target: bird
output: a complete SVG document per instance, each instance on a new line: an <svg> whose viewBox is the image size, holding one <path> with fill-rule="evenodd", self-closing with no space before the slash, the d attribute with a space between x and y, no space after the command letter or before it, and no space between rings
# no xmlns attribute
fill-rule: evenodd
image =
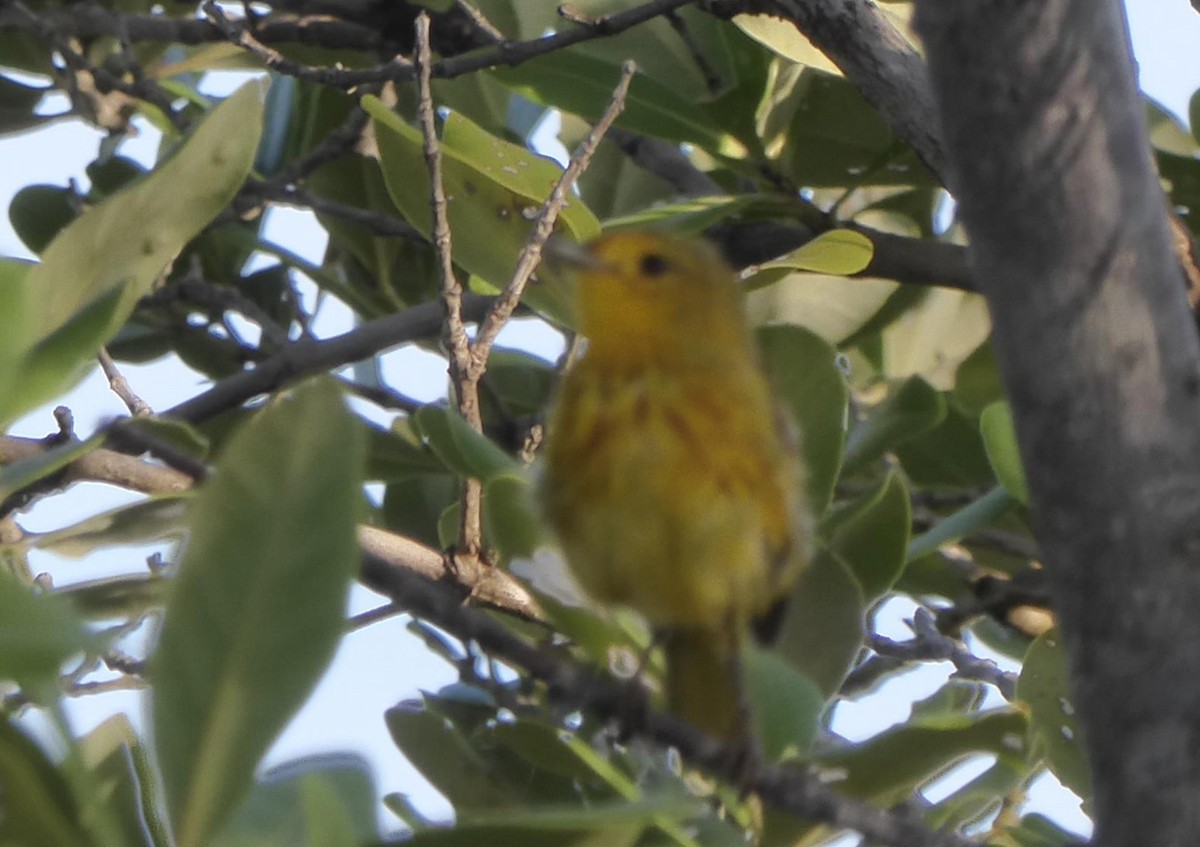
<svg viewBox="0 0 1200 847"><path fill-rule="evenodd" d="M778 608L809 560L812 536L805 494L805 474L794 431L774 399L750 329L736 275L712 246L697 238L649 230L619 230L588 243L555 250L559 263L574 265L577 327L587 347L565 372L547 420L540 498L546 519L574 576L587 595L602 605L629 607L644 616L666 654L666 707L677 716L718 739L746 742L751 734L739 658L751 628Z"/></svg>

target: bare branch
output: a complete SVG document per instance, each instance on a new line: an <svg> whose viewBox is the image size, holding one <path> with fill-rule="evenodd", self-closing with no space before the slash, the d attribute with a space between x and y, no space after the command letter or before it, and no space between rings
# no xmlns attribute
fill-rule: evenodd
<svg viewBox="0 0 1200 847"><path fill-rule="evenodd" d="M770 806L808 820L857 831L879 843L896 847L972 847L972 843L950 834L933 831L912 818L882 810L860 800L840 796L815 775L790 765L765 766L746 779L744 756L736 746L723 743L672 716L655 711L644 715L637 726L630 725L629 682L602 675L534 646L478 610L463 607L459 599L411 571L392 567L368 555L363 561L360 581L417 615L466 642L474 642L491 655L522 669L548 686L551 696L618 724L630 736L643 736L663 745L676 748L687 760L722 778L735 782L758 794Z"/></svg>
<svg viewBox="0 0 1200 847"><path fill-rule="evenodd" d="M433 242L439 265L441 299L444 309L443 342L447 351L450 377L455 390L455 399L459 413L476 432L483 432L478 389L479 376L471 364L471 346L462 316L463 287L454 269L452 253L452 235L448 221L447 204L443 183L441 150L436 131L430 72L429 16L421 11L415 22L416 44L415 57L418 70L418 115L423 137L423 149L430 181L430 197ZM469 558L477 557L482 550L482 481L472 476L463 477L459 518L459 549Z"/></svg>
<svg viewBox="0 0 1200 847"><path fill-rule="evenodd" d="M112 390L122 401L131 414L137 417L145 417L153 414L153 409L141 398L134 391L106 349L102 348L98 355L99 362Z"/></svg>
<svg viewBox="0 0 1200 847"><path fill-rule="evenodd" d="M552 232L561 210L566 206L573 185L588 166L603 136L622 111L636 67L632 61L623 63L621 76L610 102L601 117L580 145L539 211L534 228L522 249L512 279L498 298L481 326L471 351L473 367L480 377L486 368L487 359L496 337L515 309L527 283L541 259L541 251Z"/></svg>
<svg viewBox="0 0 1200 847"><path fill-rule="evenodd" d="M344 334L319 341L300 339L251 369L223 379L208 390L165 411L161 415L195 423L203 421L260 395L277 389L310 375L323 372L368 358L386 349L407 342L436 336L442 324L442 307L440 303L423 303L410 309L370 321ZM475 321L484 316L493 298L467 295L463 299L464 316Z"/></svg>

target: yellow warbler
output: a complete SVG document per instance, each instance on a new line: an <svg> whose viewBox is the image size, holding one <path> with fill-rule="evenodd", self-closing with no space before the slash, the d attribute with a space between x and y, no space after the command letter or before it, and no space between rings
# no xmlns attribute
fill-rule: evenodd
<svg viewBox="0 0 1200 847"><path fill-rule="evenodd" d="M638 610L661 634L667 660L667 702L674 713L715 735L729 739L747 737L737 659L748 628L784 596L806 562L809 546L802 465L786 437L746 321L736 276L711 247L697 241L659 233L626 231L602 237L587 246L578 275L578 327L588 341L585 353L566 374L547 429L542 497L547 517L580 584L595 600Z"/></svg>

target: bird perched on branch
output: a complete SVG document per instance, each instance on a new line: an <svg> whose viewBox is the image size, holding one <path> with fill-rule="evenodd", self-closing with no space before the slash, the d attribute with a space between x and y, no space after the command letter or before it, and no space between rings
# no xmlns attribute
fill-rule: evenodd
<svg viewBox="0 0 1200 847"><path fill-rule="evenodd" d="M761 367L735 275L711 247L699 241L648 231L624 231L602 237L583 248L572 244L566 260L577 267L578 330L587 338L586 352L566 373L547 428L546 467L541 489L545 513L581 586L597 601L636 609L656 630L666 652L668 708L682 718L719 738L749 740L747 712L741 689L739 655L748 630L785 596L807 561L810 541L802 466Z"/></svg>

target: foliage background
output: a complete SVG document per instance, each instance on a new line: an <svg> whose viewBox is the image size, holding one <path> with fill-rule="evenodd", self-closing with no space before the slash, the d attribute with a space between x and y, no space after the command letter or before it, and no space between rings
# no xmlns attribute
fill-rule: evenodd
<svg viewBox="0 0 1200 847"><path fill-rule="evenodd" d="M1029 643L983 612L979 583L966 577L1024 574L1033 552L1021 519L1021 478L984 342L988 327L978 298L951 290L847 279L812 271L855 272L861 243L829 239L750 282L756 317L775 326L763 339L772 361L783 372L808 374L789 397L808 421L809 447L829 486L839 479L823 531L832 555L819 574L825 581L807 586L802 626L783 651L793 661L783 666L765 663L763 688L788 687L802 703L814 684L821 692L819 703L841 685L843 696L867 690L873 667L886 676L908 666L885 640L874 639L875 653L858 654L862 633L854 623L871 602L896 590L967 618L966 645L987 655L1026 659L1014 699L1032 707L1032 720L997 693L1013 681L990 670L969 669L914 710L904 728L854 747L807 746L821 730L815 710L799 723L777 720L776 750L816 756L823 767L850 774L844 791L886 805L897 803L968 752L988 752L990 765L922 815L933 824L987 822L1002 800L1005 814L992 832L999 843L1062 843L1067 837L1030 813L1022 798L1028 779L1046 767L1082 795L1087 793L1075 744L1062 743L1062 713L1041 719L1067 696L1059 662L1048 639L1026 657ZM591 116L610 94L616 67L630 53L643 63L649 106L629 109L625 128L691 146L693 159L715 179L710 202L674 203L681 192L623 160L610 145L587 172L583 200L598 217L640 216L639 221L697 230L724 223L750 242L748 226L783 221L797 230L827 227L812 208L779 191L779 181L812 188L805 197L814 207L839 202L839 217L915 239L954 240L938 216L940 194L869 108L835 77L801 72L729 25L685 12L686 26L718 64L710 70L745 87L713 98L704 70L663 20L651 35L599 41L568 56L582 67L575 86L553 87L554 75L533 65L475 75L435 85L435 99L501 138L518 139L540 112L511 93ZM210 573L209 588L189 587L182 576L172 594L219 592L211 608L226 609L246 589L239 579L250 566L279 562L278 582L264 589L280 609L273 618L256 602L242 614L255 622L250 639L274 659L229 674L253 690L269 690L280 716L239 713L235 722L257 740L243 748L245 762L205 763L188 778L198 739L169 740L171 728L205 721L187 717L189 708L207 716L205 681L185 690L182 705L157 696L153 719L168 808L202 834L223 824L227 843L292 843L295 837L338 844L336 827L370 833L377 824L369 801L373 791L396 792L409 784L370 786L371 770L361 761L299 762L251 791L251 801L237 806L263 748L304 696L338 627L327 622L325 639L310 622L330 611L300 615L295 610L315 597L337 596L329 587L296 585L296 574L329 572L330 559L349 558L302 542L289 548L290 532L257 540L266 515L287 515L298 540L314 528L343 526L352 518L349 493L353 491L352 480L322 478L331 469L356 467L355 451L365 449L344 433L363 429L339 413L326 388L302 393L273 420L261 419L226 450L230 421L201 427L210 455L238 455L229 465L249 475L241 493L259 488L259 511L239 499L239 487L209 495L208 503L238 503L226 516L198 510L195 531L214 526L206 548L200 539L188 551L197 560L243 563L231 573ZM532 707L526 721L483 730L494 703L512 695L511 677L479 678L457 647L416 628L433 655L443 655L466 679L389 714L388 726L397 745L452 802L462 822L556 842L568 835L602 831L604 839L688 837L662 824L664 817L701 826L699 840L719 843L737 829L694 803L680 803L674 781L652 748L598 760L586 730L561 748L543 722L545 710ZM437 291L431 252L413 241L368 238L331 215L332 250L300 259L263 249L255 239L282 241L247 223L209 229L175 262L169 280L176 285L199 265L217 305L142 304L108 347L139 390L149 383L129 361L156 359L169 350L213 380L236 372L240 358L268 355L279 341L263 324L287 324L298 317L285 297L303 273L365 320L402 310ZM85 526L88 533L38 538L30 530L60 528L76 491L60 494L61 481L49 475L86 448L6 473L4 494L41 484L46 525L19 520L26 538L7 551L18 572L28 551L31 573L49 569L58 588L76 601L75 612L20 597L12 601L31 615L25 632L41 635L11 654L25 659L3 670L24 685L6 703L52 752L66 718L48 681L59 660L83 646L112 661L98 673L72 676L65 682L73 696L98 680L155 678L154 667L113 661L112 646L85 645L74 634L73 614L107 625L158 611L160 595L146 596L148 581L70 588L103 577L111 559L91 550L177 528L168 506L125 512L129 527ZM146 843L147 832L161 838L161 808L136 811L116 801L134 785L155 786L160 776L142 759L143 741L118 722L77 737L61 765L66 784L42 756L11 733L4 761L41 792L39 805L50 813L27 822L44 840L37 843ZM454 499L453 471L469 470L504 485L513 466L463 438L441 411L386 397L385 411L356 404L359 414L400 428L366 430L368 479L384 497L371 521L436 549L453 541L439 520ZM216 180L193 163L119 211L97 254L71 248L54 276L43 268L41 286L69 279L69 288L44 299L62 314L32 307L20 316L22 328L42 313L45 329L28 334L29 343L45 335L107 281L155 283L164 257L137 238L172 216L150 200L211 193ZM321 87L275 79L260 120L251 88L227 105L227 121L210 142L254 153L256 175L268 179L337 124L349 104ZM498 353L489 390L495 394L487 422L491 439L512 454L521 443L513 438L546 401L555 342L533 343L543 362L515 354ZM69 325L64 354L37 371L48 373L46 395L23 397L33 343L10 345L7 397L25 405L9 409L9 417L62 390L130 303L101 301L90 320ZM307 181L310 190L390 215L415 221L425 200L393 186L390 200L371 176L373 164L351 158L326 165ZM56 187L25 192L11 214L31 250L47 248L51 234L78 211L60 170L49 181ZM176 661L160 658L159 679L196 664L198 652L215 662L235 651L215 634L223 629L202 618L172 648L168 628L161 649L177 649ZM555 618L559 626L602 662L607 641L644 638L636 623L617 618L617 629L565 611ZM1177 190L1187 188L1196 142L1165 113L1157 113L1160 165L1178 176ZM407 681L391 680L388 659L374 655L349 669L344 654L334 665L353 690L410 692ZM351 373L369 392L380 375L397 390L422 397L408 363L437 349L428 343L378 370L360 367ZM133 166L112 157L79 185L88 204L133 175ZM463 244L483 247L484 261L504 255L507 227L497 234L485 222L455 228ZM188 201L182 235L156 250L172 253L230 199L218 193L209 209ZM192 51L198 68L255 63L226 44ZM847 369L855 425L842 452L838 388ZM181 379L153 402L157 411L198 393L198 385ZM355 722L345 698L319 720L323 727L351 728ZM513 191L476 150L463 155L498 191ZM418 830L427 822L404 798L392 795L390 808ZM12 426L10 434L44 434L50 427L44 412ZM41 549L85 553L82 564L43 564ZM913 647L945 647L937 627L919 625ZM115 644L138 657L146 646L146 625ZM549 17L501 28L512 36L534 37ZM501 286L500 270L477 268L477 259L456 255L460 265ZM767 836L782 844L797 834L784 824L768 819ZM84 436L101 416L71 400ZM413 166L403 151L390 153L382 142L385 170ZM876 633L912 638L888 618L872 619ZM114 256L113 243L133 247L134 258L117 256L115 278L101 260ZM954 553L971 567L935 553L939 543L967 539ZM847 664L865 658L856 689L845 689ZM15 99L11 130L40 98ZM692 91L652 87L652 80L691 79ZM171 76L176 97L201 80L197 76ZM400 113L412 117L412 85L400 86ZM619 813L602 802L615 796L642 798ZM579 120L567 116L561 134L571 143L580 136ZM333 61L327 54L298 51L295 58L312 65ZM141 573L137 555L123 554L120 571ZM220 292L239 291L230 319ZM112 41L91 45L99 56L112 55ZM530 303L555 317L555 301ZM261 481L295 473L293 485ZM188 779L213 781L205 796ZM335 315L321 335L345 328ZM25 697L52 706L46 711L24 705ZM765 177L755 169L767 163L780 172ZM528 336L506 335L505 342L529 344ZM833 834L819 828L806 836L815 841ZM605 813L577 805L582 795ZM240 530L236 518L260 515ZM314 671L299 672L310 655Z"/></svg>

